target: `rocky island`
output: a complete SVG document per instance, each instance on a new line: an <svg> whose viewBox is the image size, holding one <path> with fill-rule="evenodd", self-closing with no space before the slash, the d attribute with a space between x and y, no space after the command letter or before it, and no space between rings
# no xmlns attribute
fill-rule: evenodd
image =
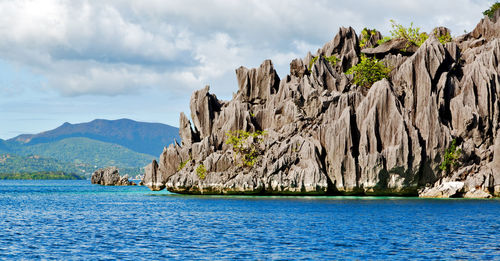
<svg viewBox="0 0 500 261"><path fill-rule="evenodd" d="M133 181L129 181L129 176L127 175L123 176L120 176L118 168L114 167L108 167L106 168L97 170L92 174L91 179L91 184L96 184L108 186L123 186L136 185Z"/></svg>
<svg viewBox="0 0 500 261"><path fill-rule="evenodd" d="M487 198L500 195L500 9L489 16L485 16L470 33L452 39L448 28L438 27L427 35L416 32L417 39L402 37L383 38L379 31L366 29L359 35L351 28L341 28L336 36L314 54L309 53L305 58L291 61L289 75L280 80L270 60L264 61L259 68L250 69L243 67L236 69L238 90L231 101L221 101L206 87L193 93L190 103L192 125L184 113L180 115L180 142L166 147L158 160L148 164L142 183L154 190L166 189L176 193L202 194L315 195L398 195L402 196ZM369 79L379 74L383 77ZM364 75L366 67L371 71Z"/></svg>

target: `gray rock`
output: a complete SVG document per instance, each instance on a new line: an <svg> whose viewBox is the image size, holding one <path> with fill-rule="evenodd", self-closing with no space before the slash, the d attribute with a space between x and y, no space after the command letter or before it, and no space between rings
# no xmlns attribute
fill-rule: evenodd
<svg viewBox="0 0 500 261"><path fill-rule="evenodd" d="M359 56L360 52L359 41L358 37L356 33L352 27L347 28L341 27L339 31L332 41L327 43L319 50L317 55L321 55L325 57L335 55L341 60L338 64L342 71L344 72L359 62Z"/></svg>
<svg viewBox="0 0 500 261"><path fill-rule="evenodd" d="M221 108L221 105L215 95L209 93L209 86L206 86L204 89L194 92L191 98L190 106L191 112L191 117L193 121L195 127L195 131L201 139L210 135L212 130L212 127L214 120L217 116Z"/></svg>
<svg viewBox="0 0 500 261"><path fill-rule="evenodd" d="M492 39L499 38L500 36L500 9L498 9L495 13L492 20L486 16L482 19L471 33L471 36L476 39L484 38L490 40L488 39Z"/></svg>
<svg viewBox="0 0 500 261"><path fill-rule="evenodd" d="M181 112L180 116L179 135L182 141L182 144L185 145L189 146L194 142L199 142L200 140L197 134L193 130L190 122L187 118L183 112Z"/></svg>
<svg viewBox="0 0 500 261"><path fill-rule="evenodd" d="M407 191L417 191L418 183L416 177L422 162L421 152L417 131L401 113L402 109L392 90L388 81L384 79L374 84L367 95L356 109L356 122L360 132L358 165L360 169L359 180L363 185L364 192L379 193L403 194Z"/></svg>
<svg viewBox="0 0 500 261"><path fill-rule="evenodd" d="M241 67L236 70L238 90L231 101L220 101L207 87L192 94L190 105L194 129L184 114L180 116L181 144L174 143L164 150L158 161L147 166L142 183L154 190L167 189L175 193L211 194L380 195L406 195L426 197L485 197L500 195L500 65L500 39L494 37L497 23L483 19L476 29L482 34L467 34L443 45L436 38L449 32L447 28L437 28L422 46L408 48L405 41L395 40L374 48L365 48L362 52L379 57L384 63L392 68L389 78L376 82L369 89L351 84L352 77L344 72L360 60L359 38L352 28L341 28L336 36L314 54L308 53L305 58L293 60L290 64L290 75L279 79L271 61L265 60L259 68L249 69ZM230 133L237 130L250 132L265 131L262 140L249 137L244 146L255 149L254 164L243 164L244 155L240 155L227 141ZM443 170L441 165L453 139L457 145L457 160ZM341 60L335 64L328 62L326 58L334 55ZM315 62L308 68L315 56Z"/></svg>
<svg viewBox="0 0 500 261"><path fill-rule="evenodd" d="M404 105L404 112L408 118L407 122L412 124L418 131L426 155L421 180L424 184L439 178L440 174L438 168L441 162L441 158L446 148L450 145L452 139L450 131L440 112L440 93L444 86L438 86L439 80L443 75L441 68L445 68L449 62L446 49L443 46L432 34L427 41L418 49L416 53L406 60L399 68L392 79L395 91ZM442 103L446 105L451 97L446 97L447 101Z"/></svg>
<svg viewBox="0 0 500 261"><path fill-rule="evenodd" d="M486 192L482 190L477 189L469 191L468 192L464 194L464 198L492 198L492 195L487 192Z"/></svg>
<svg viewBox="0 0 500 261"><path fill-rule="evenodd" d="M108 167L103 169L99 169L94 172L91 177L91 184L96 184L110 186L119 186L136 185L135 183L128 180L129 178L127 174L123 177L120 176L118 168L114 167Z"/></svg>
<svg viewBox="0 0 500 261"><path fill-rule="evenodd" d="M370 37L366 43L364 47L365 48L372 48L377 46L378 45L378 41L382 39L383 38L380 32L376 30L372 33L371 32ZM359 38L361 39L362 36L360 34Z"/></svg>
<svg viewBox="0 0 500 261"><path fill-rule="evenodd" d="M145 172L143 176L143 181L142 179L141 183L149 188L154 191L158 191L164 189L165 187L165 180L163 177L162 173L158 173L158 164L156 160L153 160L150 164L145 167Z"/></svg>
<svg viewBox="0 0 500 261"><path fill-rule="evenodd" d="M261 64L259 68L255 69L248 69L244 67L241 67L236 70L236 72L239 88L237 96L245 101L253 103L265 103L271 94L275 94L278 89L280 80L272 64L271 60L266 60Z"/></svg>
<svg viewBox="0 0 500 261"><path fill-rule="evenodd" d="M432 32L433 33L435 37L440 38L438 37L449 35L451 36L451 32L448 28L444 27L437 27L433 29Z"/></svg>
<svg viewBox="0 0 500 261"><path fill-rule="evenodd" d="M487 43L480 47L476 47L474 53L479 52L478 54L474 54L474 58L471 62L464 65L463 69L464 75L459 84L458 95L451 100L450 108L452 119L452 125L455 131L455 135L472 139L478 147L486 138L491 137L490 133L496 134L498 128L500 112L500 89L498 88L500 81L498 77L500 72L499 66L500 56L500 40L496 39ZM464 55L469 55L472 51L465 50Z"/></svg>
<svg viewBox="0 0 500 261"><path fill-rule="evenodd" d="M366 48L361 51L362 53L370 55L384 56L388 54L399 54L397 53L410 54L415 53L419 47L405 39L392 39L376 47L372 48Z"/></svg>
<svg viewBox="0 0 500 261"><path fill-rule="evenodd" d="M497 131L497 135L495 143L493 146L493 150L494 158L491 164L491 168L493 176L493 195L497 197L500 197L500 135Z"/></svg>
<svg viewBox="0 0 500 261"><path fill-rule="evenodd" d="M308 68L306 64L300 59L294 59L290 64L290 75L301 78L306 74L308 73Z"/></svg>
<svg viewBox="0 0 500 261"><path fill-rule="evenodd" d="M426 188L419 193L419 197L430 198L448 198L461 196L459 194L465 192L463 191L464 183L462 182L445 182L435 187L427 188Z"/></svg>

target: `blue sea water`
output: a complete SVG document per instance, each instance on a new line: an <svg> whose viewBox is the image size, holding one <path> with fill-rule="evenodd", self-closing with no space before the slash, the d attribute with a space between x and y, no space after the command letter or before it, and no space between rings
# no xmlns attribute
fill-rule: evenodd
<svg viewBox="0 0 500 261"><path fill-rule="evenodd" d="M314 260L351 259L366 260L447 259L500 260L500 200L446 200L406 198L312 197L254 197L192 196L171 194L167 192L152 192L144 187L110 187L91 185L89 181L0 181L0 259L118 260L206 260L222 259L237 260Z"/></svg>

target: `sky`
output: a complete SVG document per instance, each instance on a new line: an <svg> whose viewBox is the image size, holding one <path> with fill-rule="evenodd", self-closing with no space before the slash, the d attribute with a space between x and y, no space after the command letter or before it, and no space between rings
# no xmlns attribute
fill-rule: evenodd
<svg viewBox="0 0 500 261"><path fill-rule="evenodd" d="M27 133L37 133L55 128L66 122L77 123L100 119L114 119L127 118L139 121L157 122L178 126L180 111L189 115L189 100L192 92L210 84L210 91L220 99L229 100L237 90L235 71L239 66L257 67L266 59L271 59L281 79L288 74L290 61L314 52L335 36L341 26L352 26L359 35L363 27L379 29L383 35L389 35L391 18L407 27L412 22L424 31L430 31L437 26L445 26L451 29L453 37L471 31L483 16L482 12L494 2L485 0L364 0L360 1L292 0L223 0L205 1L183 0L100 1L42 0L38 1L18 0L0 0L0 139L6 139Z"/></svg>

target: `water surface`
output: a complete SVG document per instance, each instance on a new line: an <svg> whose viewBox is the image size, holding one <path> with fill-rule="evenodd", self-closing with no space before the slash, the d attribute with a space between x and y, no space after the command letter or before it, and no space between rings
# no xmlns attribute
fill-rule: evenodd
<svg viewBox="0 0 500 261"><path fill-rule="evenodd" d="M189 260L210 259L246 259L250 260L289 259L299 260L364 259L500 259L500 200L445 200L406 198L312 197L254 197L188 196L172 194L165 192L152 192L144 187L110 187L91 185L89 181L1 181L0 182L0 259L114 259L127 260L150 259Z"/></svg>

